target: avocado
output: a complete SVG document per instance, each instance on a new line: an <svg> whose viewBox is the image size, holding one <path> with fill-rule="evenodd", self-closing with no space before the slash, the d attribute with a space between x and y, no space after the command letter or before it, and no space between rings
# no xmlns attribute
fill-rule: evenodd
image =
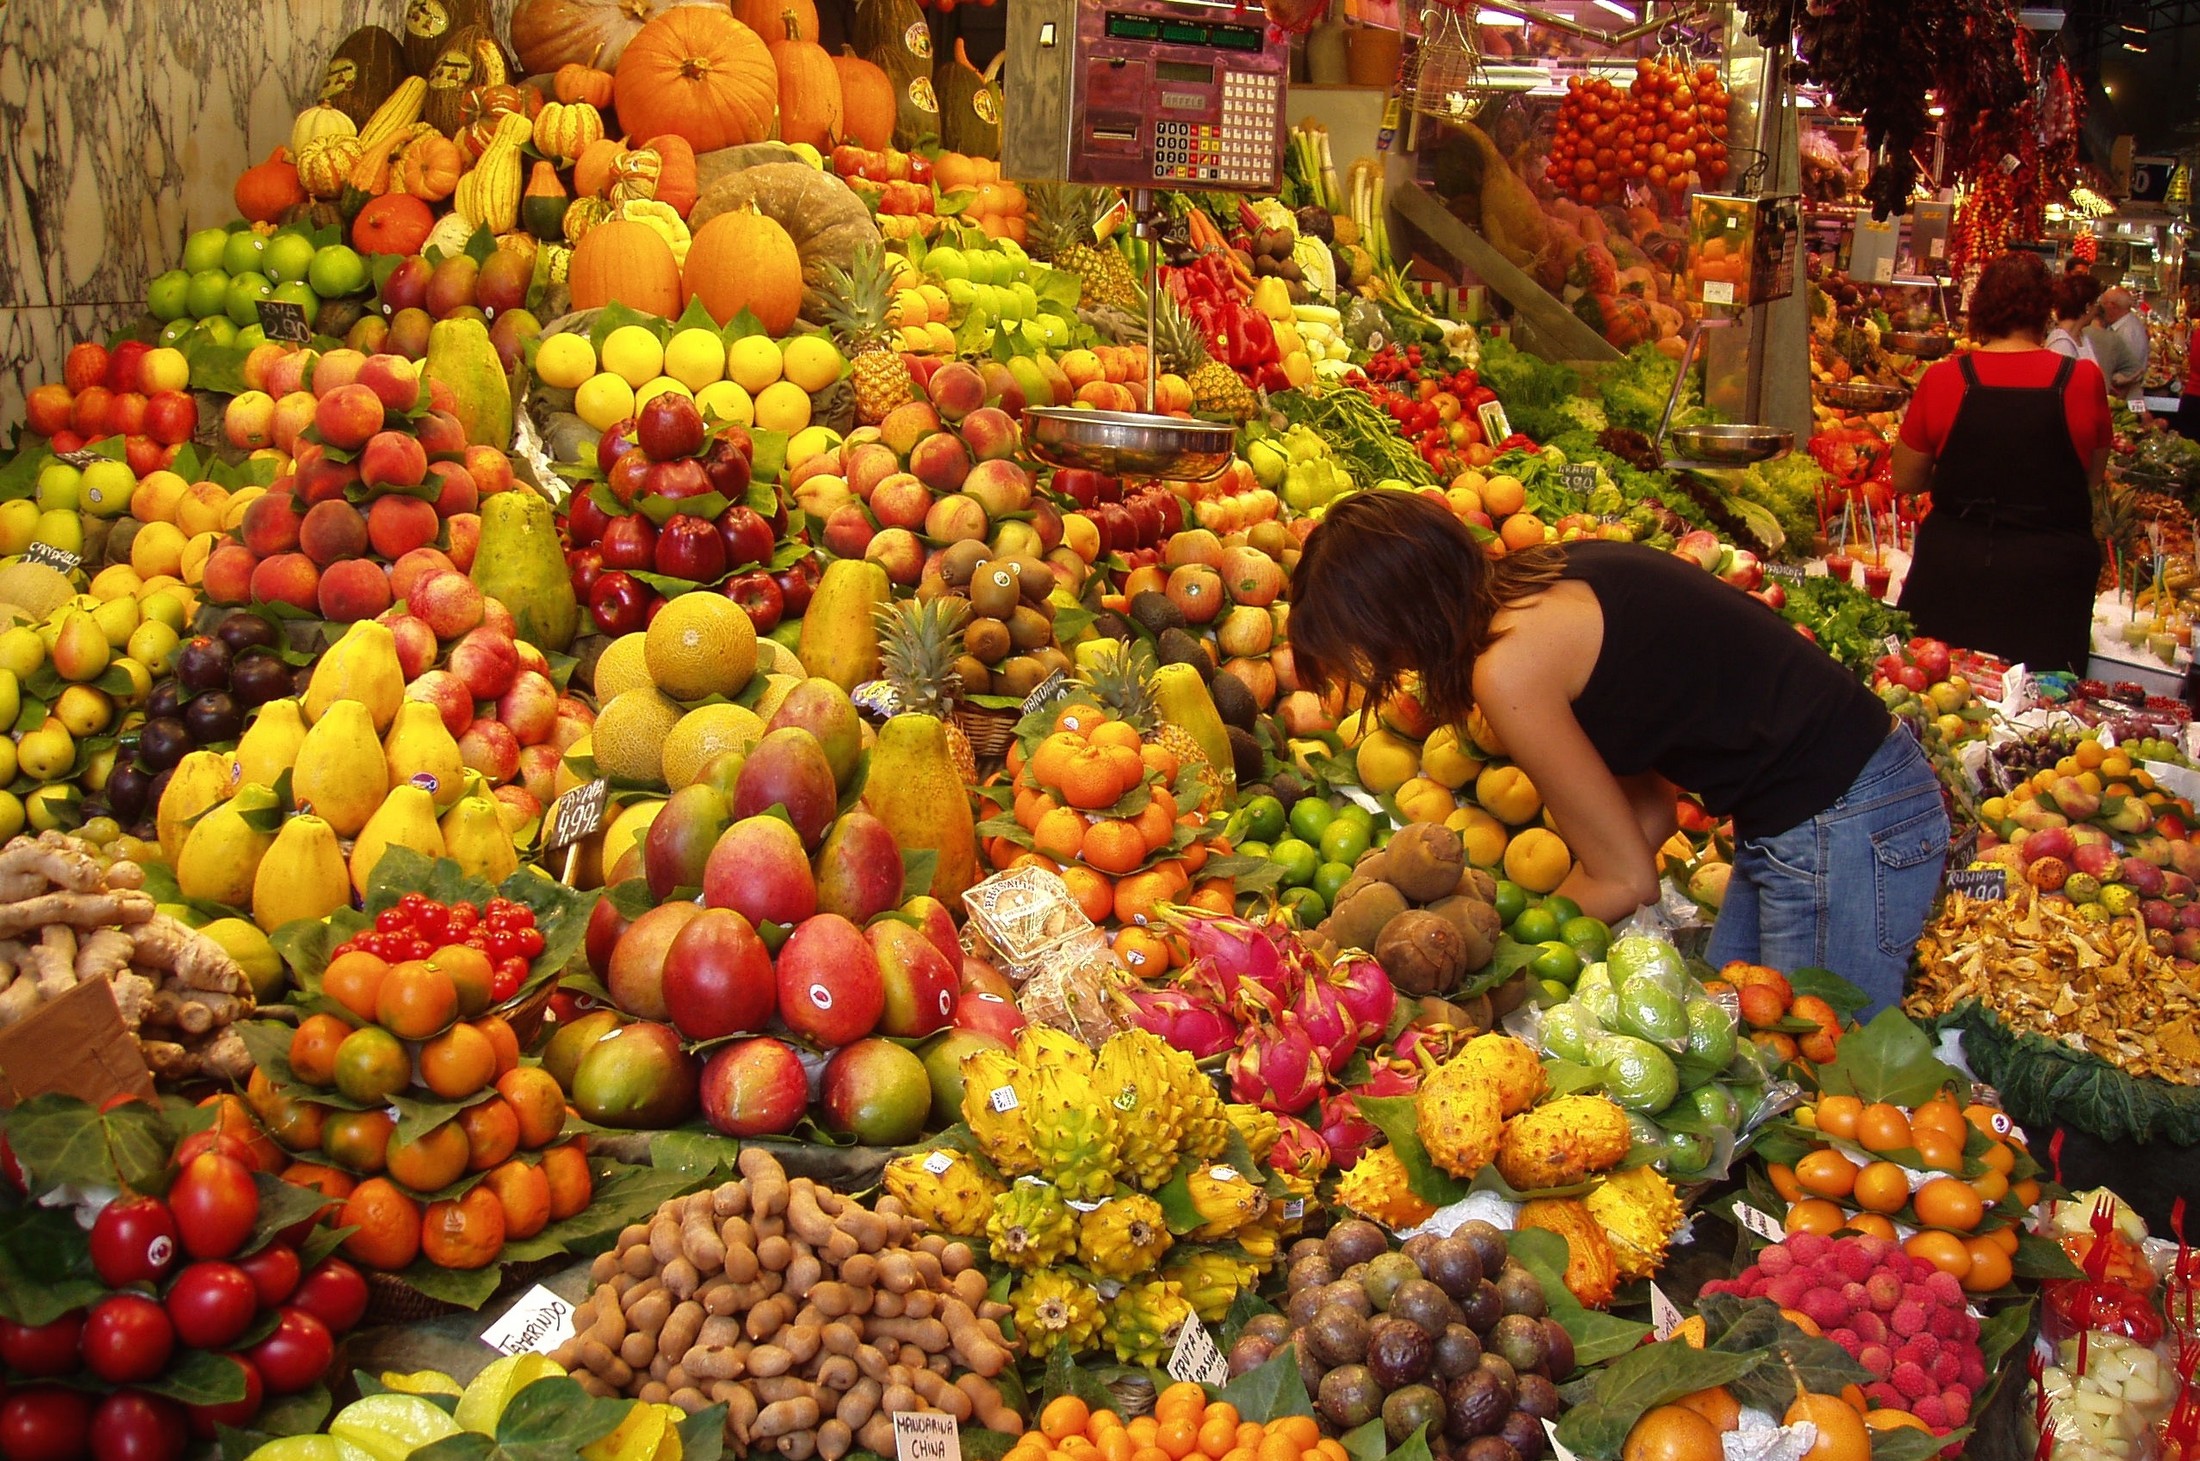
<svg viewBox="0 0 2200 1461"><path fill-rule="evenodd" d="M1092 625L1095 635L1101 638L1128 642L1134 637L1134 631L1129 621L1121 614L1113 610L1101 610L1096 614Z"/></svg>
<svg viewBox="0 0 2200 1461"><path fill-rule="evenodd" d="M1258 713L1258 707L1250 691L1234 674L1217 674L1208 686L1218 714L1227 726L1250 732L1254 727Z"/></svg>
<svg viewBox="0 0 2200 1461"><path fill-rule="evenodd" d="M1215 672L1214 662L1202 644L1182 627L1171 627L1160 631L1158 638L1158 660L1162 665L1185 664L1195 667L1203 680L1212 683Z"/></svg>
<svg viewBox="0 0 2200 1461"><path fill-rule="evenodd" d="M1183 614L1164 593L1149 590L1134 596L1129 605L1130 616L1150 633L1159 636L1171 629L1183 630L1187 622Z"/></svg>
<svg viewBox="0 0 2200 1461"><path fill-rule="evenodd" d="M1235 776L1239 784L1248 784L1259 779L1264 769L1265 755L1257 740L1250 732L1232 724L1226 730L1232 753Z"/></svg>

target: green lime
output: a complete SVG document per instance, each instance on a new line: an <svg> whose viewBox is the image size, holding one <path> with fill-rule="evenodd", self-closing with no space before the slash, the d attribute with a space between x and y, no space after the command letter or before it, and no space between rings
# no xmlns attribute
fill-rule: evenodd
<svg viewBox="0 0 2200 1461"><path fill-rule="evenodd" d="M1545 979L1539 981L1538 988L1544 999L1555 1002L1562 1002L1568 999L1572 989L1566 984L1555 980ZM1557 1053L1554 1049L1551 1053Z"/></svg>
<svg viewBox="0 0 2200 1461"><path fill-rule="evenodd" d="M1353 822L1366 828L1372 833L1377 821L1376 814L1356 802L1348 801L1337 809L1336 820Z"/></svg>
<svg viewBox="0 0 2200 1461"><path fill-rule="evenodd" d="M1555 982L1570 988L1581 972L1582 962L1577 953L1563 942L1552 940L1539 944L1540 951L1528 967L1534 976L1545 981Z"/></svg>
<svg viewBox="0 0 2200 1461"><path fill-rule="evenodd" d="M1292 914L1300 927L1311 927L1319 923L1327 916L1328 908L1318 893L1310 887L1292 887L1283 892L1278 901L1281 907Z"/></svg>
<svg viewBox="0 0 2200 1461"><path fill-rule="evenodd" d="M1562 924L1558 937L1578 954L1584 963L1595 962L1603 959L1610 942L1610 930L1603 921L1584 915L1567 918Z"/></svg>
<svg viewBox="0 0 2200 1461"><path fill-rule="evenodd" d="M1510 880L1496 880L1492 901L1501 924L1510 925L1527 906L1528 896L1524 889Z"/></svg>
<svg viewBox="0 0 2200 1461"><path fill-rule="evenodd" d="M1353 868L1348 862L1328 861L1321 864L1316 872L1311 886L1321 896L1325 903L1334 906L1339 891L1353 875Z"/></svg>
<svg viewBox="0 0 2200 1461"><path fill-rule="evenodd" d="M1507 932L1515 942L1526 944L1541 944L1556 939L1559 923L1545 908L1527 908L1507 925Z"/></svg>
<svg viewBox="0 0 2200 1461"><path fill-rule="evenodd" d="M1245 838L1265 843L1271 842L1284 831L1286 824L1286 813L1281 801L1272 795L1261 795L1248 800L1241 809Z"/></svg>
<svg viewBox="0 0 2200 1461"><path fill-rule="evenodd" d="M1234 852L1245 856L1264 859L1270 855L1271 848L1269 843L1256 841L1247 841L1235 845Z"/></svg>
<svg viewBox="0 0 2200 1461"><path fill-rule="evenodd" d="M1545 897L1539 905L1562 924L1581 916L1581 908L1571 899L1554 893Z"/></svg>
<svg viewBox="0 0 2200 1461"><path fill-rule="evenodd" d="M1337 814L1335 808L1318 797L1309 796L1300 799L1291 809L1289 819L1290 828L1297 837L1312 842L1318 840L1323 832L1334 820Z"/></svg>
<svg viewBox="0 0 2200 1461"><path fill-rule="evenodd" d="M1269 853L1270 858L1283 868L1281 880L1284 886L1294 888L1305 887L1312 883L1321 859L1314 845L1294 837L1281 840L1274 844Z"/></svg>
<svg viewBox="0 0 2200 1461"><path fill-rule="evenodd" d="M1369 849L1371 829L1339 815L1319 834L1318 845L1324 861L1352 865Z"/></svg>

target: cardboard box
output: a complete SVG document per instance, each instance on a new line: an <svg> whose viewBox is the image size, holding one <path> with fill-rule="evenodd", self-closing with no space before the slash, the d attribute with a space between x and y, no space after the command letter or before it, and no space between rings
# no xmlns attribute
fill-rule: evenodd
<svg viewBox="0 0 2200 1461"><path fill-rule="evenodd" d="M136 1041L123 1024L110 982L100 979L83 982L61 996L42 1005L24 1019L0 1031L0 1109L8 1109L33 1096L57 1091L97 1105L118 1094L151 1099L155 1094L153 1081Z"/></svg>

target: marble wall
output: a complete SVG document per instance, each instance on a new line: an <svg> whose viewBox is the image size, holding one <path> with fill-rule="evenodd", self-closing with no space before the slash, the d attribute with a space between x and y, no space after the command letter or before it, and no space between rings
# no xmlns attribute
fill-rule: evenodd
<svg viewBox="0 0 2200 1461"><path fill-rule="evenodd" d="M0 434L13 431L29 388L60 376L61 360L76 339L103 336L139 313L149 280L174 264L187 232L234 218L231 190L239 173L286 140L292 117L316 92L326 54L350 31L368 22L401 28L403 0L0 0ZM496 5L501 26L511 0Z"/></svg>

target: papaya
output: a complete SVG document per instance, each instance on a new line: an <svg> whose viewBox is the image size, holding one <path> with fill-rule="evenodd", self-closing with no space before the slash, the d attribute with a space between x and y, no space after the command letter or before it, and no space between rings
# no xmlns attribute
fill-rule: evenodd
<svg viewBox="0 0 2200 1461"><path fill-rule="evenodd" d="M484 497L480 504L481 530L470 576L483 593L499 599L512 614L520 637L542 650L565 652L578 630L579 610L549 504L528 488L520 487Z"/></svg>
<svg viewBox="0 0 2200 1461"><path fill-rule="evenodd" d="M880 649L872 609L891 598L890 583L882 566L872 562L842 558L826 568L803 618L797 656L809 674L832 681L846 692L879 675Z"/></svg>
<svg viewBox="0 0 2200 1461"><path fill-rule="evenodd" d="M483 323L469 319L449 319L431 326L425 371L430 378L444 382L457 398L456 414L470 444L490 445L504 451L510 447L515 427L510 382Z"/></svg>
<svg viewBox="0 0 2200 1461"><path fill-rule="evenodd" d="M877 735L863 797L864 805L891 831L895 843L905 851L932 849L938 856L928 895L953 906L977 880L976 835L969 802L948 748L943 721L928 715L906 713L890 717Z"/></svg>

